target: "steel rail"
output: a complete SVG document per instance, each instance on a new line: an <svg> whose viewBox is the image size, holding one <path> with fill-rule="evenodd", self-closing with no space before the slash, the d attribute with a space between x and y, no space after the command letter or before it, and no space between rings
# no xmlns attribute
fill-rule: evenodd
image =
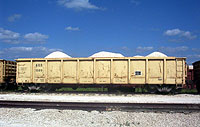
<svg viewBox="0 0 200 127"><path fill-rule="evenodd" d="M182 104L172 103L105 103L91 102L93 103L87 102L55 102L35 101L14 101L0 100L0 107L19 108L26 108L45 109L64 109L81 110L85 110L89 111L93 110L106 111L120 110L127 111L177 111L191 111L200 112L200 104L186 104L180 103Z"/></svg>

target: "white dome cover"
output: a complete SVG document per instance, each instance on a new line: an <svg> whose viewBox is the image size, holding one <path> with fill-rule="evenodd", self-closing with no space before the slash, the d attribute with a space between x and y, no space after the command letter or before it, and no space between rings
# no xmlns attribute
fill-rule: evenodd
<svg viewBox="0 0 200 127"><path fill-rule="evenodd" d="M134 55L136 56L132 56L135 57L145 57L140 55Z"/></svg>
<svg viewBox="0 0 200 127"><path fill-rule="evenodd" d="M189 65L189 69L193 69L193 65Z"/></svg>
<svg viewBox="0 0 200 127"><path fill-rule="evenodd" d="M45 58L72 58L70 56L64 53L59 51L54 51L56 52L53 52L46 56Z"/></svg>
<svg viewBox="0 0 200 127"><path fill-rule="evenodd" d="M115 53L103 51L96 53L89 57L125 57L123 55L119 53Z"/></svg>
<svg viewBox="0 0 200 127"><path fill-rule="evenodd" d="M168 56L160 52L154 52L150 54L145 57L166 57Z"/></svg>

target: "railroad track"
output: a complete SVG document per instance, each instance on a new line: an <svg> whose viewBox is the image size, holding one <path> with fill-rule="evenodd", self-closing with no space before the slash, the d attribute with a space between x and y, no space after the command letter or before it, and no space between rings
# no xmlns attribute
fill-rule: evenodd
<svg viewBox="0 0 200 127"><path fill-rule="evenodd" d="M200 112L200 104L185 104L165 103L98 103L94 102L90 103L82 102L56 102L28 101L13 101L1 100L0 103L0 107L15 108L25 108L44 109L62 109L81 110L85 110L90 111L94 110L103 111L111 111L115 110L122 111L164 111L171 112L169 111L180 112L186 112L184 111L191 112Z"/></svg>

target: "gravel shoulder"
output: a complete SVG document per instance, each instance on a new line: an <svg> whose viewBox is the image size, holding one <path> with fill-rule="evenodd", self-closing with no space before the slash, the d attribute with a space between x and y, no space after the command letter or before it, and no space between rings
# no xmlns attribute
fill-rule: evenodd
<svg viewBox="0 0 200 127"><path fill-rule="evenodd" d="M200 104L200 95L183 94L173 95L164 95L140 94L142 95L134 94L123 95L105 94L61 94L53 93L49 94L41 93L0 93L0 100L8 100L27 101L48 101L67 102L101 102L129 103L193 103Z"/></svg>
<svg viewBox="0 0 200 127"><path fill-rule="evenodd" d="M198 112L185 113L165 112L136 112L114 111L101 111L103 112L95 111L90 112L81 110L69 110L49 109L45 109L39 110L28 108L0 108L0 127L58 127L62 126L65 127L181 127L199 127L200 123L200 113ZM53 94L29 93L0 93L0 100L11 100L42 101L49 101L72 102L122 102L149 103L196 103L200 103L200 95L190 95L186 94L172 95L132 95L134 94L126 95L100 94L59 94L51 93Z"/></svg>
<svg viewBox="0 0 200 127"><path fill-rule="evenodd" d="M94 111L90 112L78 110L63 110L51 109L37 110L26 108L28 109L18 108L0 108L0 127L61 127L59 126L66 127L199 127L200 123L200 113L190 113L186 114L182 113L160 113L130 112L113 111L111 112L102 112Z"/></svg>

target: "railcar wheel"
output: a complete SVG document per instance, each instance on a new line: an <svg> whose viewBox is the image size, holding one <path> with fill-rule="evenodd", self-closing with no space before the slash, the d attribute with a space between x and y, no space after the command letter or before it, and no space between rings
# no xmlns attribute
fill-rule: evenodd
<svg viewBox="0 0 200 127"><path fill-rule="evenodd" d="M38 91L40 88L38 84L30 84L26 87L28 87L29 91Z"/></svg>
<svg viewBox="0 0 200 127"><path fill-rule="evenodd" d="M17 84L15 83L9 83L7 89L10 90L17 90L18 88Z"/></svg>
<svg viewBox="0 0 200 127"><path fill-rule="evenodd" d="M112 87L108 87L108 92L112 93L113 92L117 92L117 88Z"/></svg>
<svg viewBox="0 0 200 127"><path fill-rule="evenodd" d="M21 87L23 91L28 92L29 90L26 84L23 84Z"/></svg>
<svg viewBox="0 0 200 127"><path fill-rule="evenodd" d="M41 84L40 87L43 92L49 92L53 90L52 86L47 84Z"/></svg>
<svg viewBox="0 0 200 127"><path fill-rule="evenodd" d="M133 87L120 87L120 91L126 93L134 93L135 92L135 88Z"/></svg>
<svg viewBox="0 0 200 127"><path fill-rule="evenodd" d="M20 85L23 91L27 92L38 91L40 87L38 86L38 84L22 84L22 85ZM18 86L16 85L16 86ZM17 87L18 88L18 87Z"/></svg>
<svg viewBox="0 0 200 127"><path fill-rule="evenodd" d="M77 90L78 87L72 87L73 90Z"/></svg>
<svg viewBox="0 0 200 127"><path fill-rule="evenodd" d="M146 87L149 93L154 94L158 92L156 86L157 85L147 85Z"/></svg>
<svg viewBox="0 0 200 127"><path fill-rule="evenodd" d="M157 87L156 87L158 92L166 94L173 92L175 90L175 86L171 85L157 85Z"/></svg>

